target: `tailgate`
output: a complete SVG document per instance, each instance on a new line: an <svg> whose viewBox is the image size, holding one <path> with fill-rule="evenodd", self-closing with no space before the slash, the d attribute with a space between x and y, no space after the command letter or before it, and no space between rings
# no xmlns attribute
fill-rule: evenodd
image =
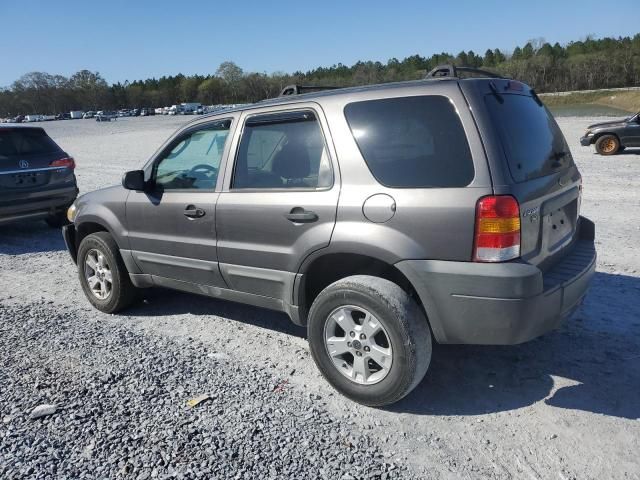
<svg viewBox="0 0 640 480"><path fill-rule="evenodd" d="M24 194L49 188L61 188L74 184L74 174L73 169L66 167L43 167L39 168L11 169L4 169L0 168L0 196L7 197L20 196Z"/></svg>
<svg viewBox="0 0 640 480"><path fill-rule="evenodd" d="M505 184L493 185L497 194L511 194L519 201L521 219L521 255L522 259L543 269L550 267L565 255L576 239L581 195L581 178L563 134L551 114L532 91L521 84L517 84L515 89L511 86L513 81L497 87L494 93L485 95L485 103L504 155L502 162L495 162L504 173Z"/></svg>
<svg viewBox="0 0 640 480"><path fill-rule="evenodd" d="M527 262L538 266L543 270L558 261L577 237L581 195L581 189L580 176L576 168L573 167L563 173L529 181L524 184L519 184L512 188L511 192L518 200L520 204L521 226L521 257Z"/></svg>

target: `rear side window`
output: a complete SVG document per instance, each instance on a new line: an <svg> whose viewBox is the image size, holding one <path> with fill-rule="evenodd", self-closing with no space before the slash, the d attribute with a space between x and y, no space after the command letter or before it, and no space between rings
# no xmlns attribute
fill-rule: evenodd
<svg viewBox="0 0 640 480"><path fill-rule="evenodd" d="M236 189L318 189L330 187L333 183L333 176L330 162L320 125L314 113L308 111L260 115L249 118L246 122L237 155L232 187Z"/></svg>
<svg viewBox="0 0 640 480"><path fill-rule="evenodd" d="M43 130L37 129L17 128L15 129L0 129L0 157L5 157L19 155L42 154L59 152L60 148L53 141Z"/></svg>
<svg viewBox="0 0 640 480"><path fill-rule="evenodd" d="M569 148L563 135L553 117L548 110L531 96L512 94L501 94L499 95L486 95L485 101L490 113L492 120L498 131L508 162L511 175L516 182L521 182L551 174L556 171L565 169L574 164Z"/></svg>
<svg viewBox="0 0 640 480"><path fill-rule="evenodd" d="M355 140L372 174L384 186L397 188L462 187L467 185L474 179L474 168L468 141L456 109L449 98L442 96L415 96L349 103L345 108L345 115Z"/></svg>

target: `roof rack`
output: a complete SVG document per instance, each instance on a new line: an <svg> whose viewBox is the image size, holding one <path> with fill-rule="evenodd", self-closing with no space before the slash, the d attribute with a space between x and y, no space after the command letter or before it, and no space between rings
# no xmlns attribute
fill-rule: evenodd
<svg viewBox="0 0 640 480"><path fill-rule="evenodd" d="M343 87L331 86L315 86L307 85L309 86L295 85L287 85L279 94L280 97L285 96L302 94L302 93L314 91L329 90L337 89Z"/></svg>
<svg viewBox="0 0 640 480"><path fill-rule="evenodd" d="M493 78L506 78L496 73L485 70L469 67L460 66L458 67L452 64L444 64L437 66L426 74L424 78L453 77L460 78L459 72L474 74L478 76Z"/></svg>

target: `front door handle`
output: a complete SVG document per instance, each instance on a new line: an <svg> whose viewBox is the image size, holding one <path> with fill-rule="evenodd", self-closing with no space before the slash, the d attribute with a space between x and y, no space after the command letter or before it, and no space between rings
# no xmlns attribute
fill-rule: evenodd
<svg viewBox="0 0 640 480"><path fill-rule="evenodd" d="M199 218L203 217L206 213L204 210L193 205L188 205L184 211L183 213L186 217L191 218Z"/></svg>
<svg viewBox="0 0 640 480"><path fill-rule="evenodd" d="M318 215L314 212L308 211L301 207L294 207L289 213L285 214L285 218L294 223L310 223L314 222L318 220Z"/></svg>

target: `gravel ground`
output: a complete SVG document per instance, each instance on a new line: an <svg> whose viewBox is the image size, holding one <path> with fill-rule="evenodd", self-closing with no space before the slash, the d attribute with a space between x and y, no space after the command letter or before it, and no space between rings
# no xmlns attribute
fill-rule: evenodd
<svg viewBox="0 0 640 480"><path fill-rule="evenodd" d="M77 308L56 308L47 302L0 306L0 345L3 351L2 372L3 427L0 431L0 477L114 478L120 474L138 478L402 478L401 469L386 460L380 447L355 427L334 416L317 404L318 394L305 399L302 391L293 391L287 380L235 361L226 354L210 350L197 341L183 341L138 333L123 325L98 321ZM34 419L28 414L39 404L50 404L58 408L53 415ZM185 401L206 393L210 398L190 409Z"/></svg>
<svg viewBox="0 0 640 480"><path fill-rule="evenodd" d="M586 126L599 118L559 118L585 180L582 213L597 222L598 272L584 305L564 327L525 345L506 347L436 346L428 376L411 395L389 409L377 410L355 405L332 391L317 371L309 355L304 330L294 326L280 313L175 292L147 290L141 302L124 315L108 316L93 310L84 298L59 233L39 223L20 224L0 230L0 419L0 478L36 477L73 478L82 476L104 478L170 474L224 478L289 477L365 478L375 476L449 479L470 478L640 479L640 220L640 155L630 152L605 159L576 143ZM186 117L157 117L120 120L109 124L86 121L51 122L44 125L51 136L76 157L79 186L84 192L118 182L124 170L138 167ZM57 404L57 413L34 420L27 417L39 404ZM213 398L193 408L186 407L186 400L205 392Z"/></svg>

